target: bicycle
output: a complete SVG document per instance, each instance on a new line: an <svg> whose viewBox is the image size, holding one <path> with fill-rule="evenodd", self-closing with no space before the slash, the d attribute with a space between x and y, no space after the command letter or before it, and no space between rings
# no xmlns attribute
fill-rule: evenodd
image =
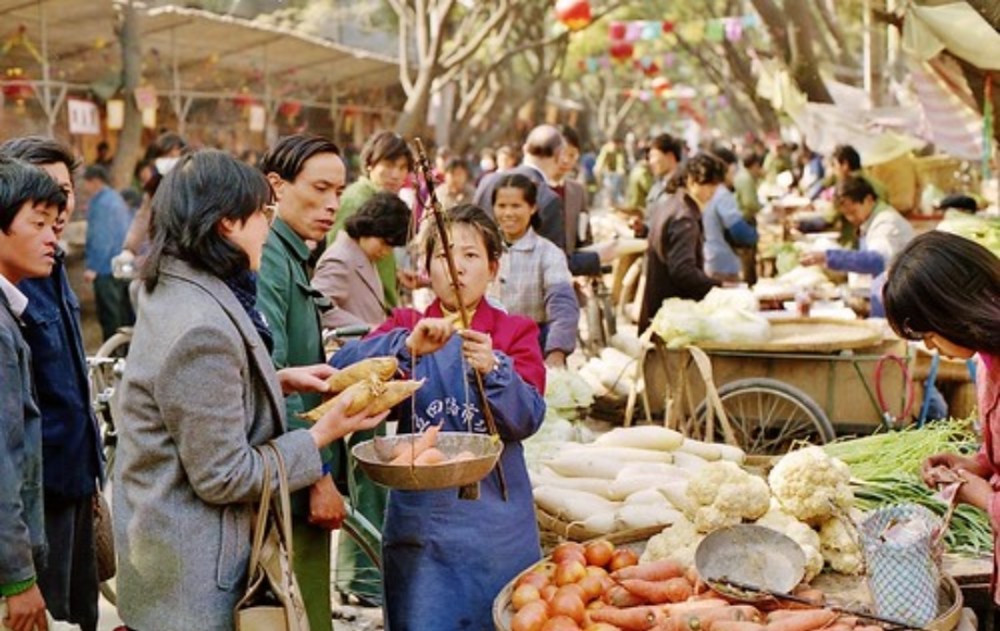
<svg viewBox="0 0 1000 631"><path fill-rule="evenodd" d="M617 332L616 316L610 290L604 281L604 275L611 272L612 266L602 266L600 274L584 277L584 283L577 283L577 294L585 320L586 337L582 326L578 335L581 348L587 356L594 357L599 356L601 350L609 346L612 338Z"/></svg>
<svg viewBox="0 0 1000 631"><path fill-rule="evenodd" d="M104 470L102 492L106 497L110 495L117 443L117 435L115 419L118 389L125 370L125 360L132 337L132 327L124 327L102 344L94 356L87 358L88 374L91 390L91 405L97 419L101 438L102 452L104 456ZM116 605L116 594L113 578L100 584L100 592L110 604Z"/></svg>

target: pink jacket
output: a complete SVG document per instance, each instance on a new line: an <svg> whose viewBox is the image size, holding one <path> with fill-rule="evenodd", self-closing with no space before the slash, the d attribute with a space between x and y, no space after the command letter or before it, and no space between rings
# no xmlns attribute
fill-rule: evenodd
<svg viewBox="0 0 1000 631"><path fill-rule="evenodd" d="M1000 550L1000 356L993 356L981 353L977 380L978 404L983 430L983 446L975 458L979 463L993 471L990 481L995 491L989 501L988 508L994 539L993 577L991 581L991 589L995 603L1000 605L1000 586L997 579L1000 568L1000 559L997 554Z"/></svg>

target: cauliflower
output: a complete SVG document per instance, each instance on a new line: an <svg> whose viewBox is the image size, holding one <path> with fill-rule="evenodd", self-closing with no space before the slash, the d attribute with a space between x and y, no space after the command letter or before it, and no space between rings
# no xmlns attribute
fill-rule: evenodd
<svg viewBox="0 0 1000 631"><path fill-rule="evenodd" d="M650 538L643 553L640 558L640 563L644 563L664 559L671 559L685 566L694 565L695 551L705 535L699 533L692 522L685 518L681 518L658 534Z"/></svg>
<svg viewBox="0 0 1000 631"><path fill-rule="evenodd" d="M768 478L773 495L779 502L783 510L800 520L812 525L819 525L840 510L848 510L853 502L853 495L849 484L851 475L848 466L840 460L830 457L819 447L811 446L788 454L775 465Z"/></svg>
<svg viewBox="0 0 1000 631"><path fill-rule="evenodd" d="M821 552L821 544L820 535L809 526L781 510L777 503L772 501L770 509L764 516L757 520L756 524L770 528L787 536L799 544L805 554L805 572L804 581L809 582L822 571L824 564L824 558Z"/></svg>
<svg viewBox="0 0 1000 631"><path fill-rule="evenodd" d="M864 569L864 561L862 552L858 544L857 534L852 524L840 518L832 518L823 523L819 531L820 549L824 559L834 571L846 574L861 574Z"/></svg>
<svg viewBox="0 0 1000 631"><path fill-rule="evenodd" d="M767 512L770 499L768 487L764 480L748 473L734 463L727 461L717 461L706 464L696 477L689 481L685 497L691 504L685 508L688 518L692 521L699 532L707 533L721 528L738 524L745 519L757 519Z"/></svg>

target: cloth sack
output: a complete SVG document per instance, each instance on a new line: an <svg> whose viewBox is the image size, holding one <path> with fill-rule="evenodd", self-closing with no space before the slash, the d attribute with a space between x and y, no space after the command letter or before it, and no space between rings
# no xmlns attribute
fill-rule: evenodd
<svg viewBox="0 0 1000 631"><path fill-rule="evenodd" d="M284 459L279 450L269 443L260 447L264 468L264 485L254 524L247 590L236 606L234 614L236 631L309 631L309 624L303 599L292 569L292 537L290 495ZM271 483L272 473L276 468L279 483L276 498L272 497ZM276 466L272 470L271 459Z"/></svg>
<svg viewBox="0 0 1000 631"><path fill-rule="evenodd" d="M98 578L101 583L107 581L115 576L117 568L116 561L112 520L109 506L102 492L98 490L94 496L94 538Z"/></svg>

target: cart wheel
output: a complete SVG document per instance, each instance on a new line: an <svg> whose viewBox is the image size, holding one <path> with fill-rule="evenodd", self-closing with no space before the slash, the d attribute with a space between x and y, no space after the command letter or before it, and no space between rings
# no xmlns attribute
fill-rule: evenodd
<svg viewBox="0 0 1000 631"><path fill-rule="evenodd" d="M719 395L740 446L749 454L774 455L786 453L795 441L807 441L820 444L832 441L835 437L834 429L823 410L806 394L798 389L776 380L764 378L751 378L730 382L719 389ZM700 422L705 419L707 401L702 401L695 413Z"/></svg>

